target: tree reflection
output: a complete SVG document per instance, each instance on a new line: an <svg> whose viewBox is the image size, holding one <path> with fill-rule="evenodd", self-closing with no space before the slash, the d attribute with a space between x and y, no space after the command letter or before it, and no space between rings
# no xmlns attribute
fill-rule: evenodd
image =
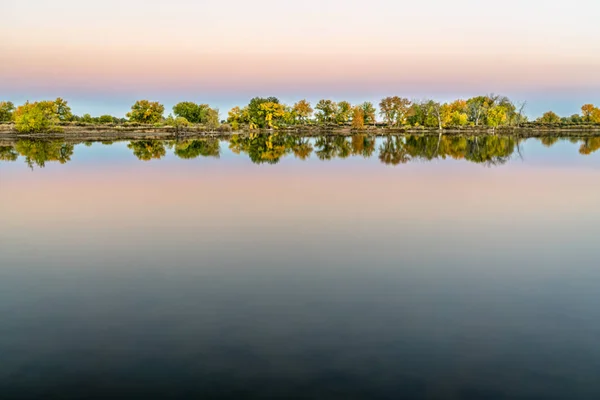
<svg viewBox="0 0 600 400"><path fill-rule="evenodd" d="M142 140L138 141L133 141L128 144L128 148L132 149L134 154L139 160L148 161L154 159L160 159L166 155L165 143L163 141L155 140Z"/></svg>
<svg viewBox="0 0 600 400"><path fill-rule="evenodd" d="M259 164L263 163L274 164L278 163L281 158L292 151L294 137L277 133L272 134L252 134L248 136L233 135L231 139L229 148L236 154L243 152L247 153L252 162Z"/></svg>
<svg viewBox="0 0 600 400"><path fill-rule="evenodd" d="M590 137L592 138L587 138L583 140L583 142L580 147L579 152L580 154L584 155L588 155L593 153L600 149L600 137Z"/></svg>
<svg viewBox="0 0 600 400"><path fill-rule="evenodd" d="M559 141L559 138L557 137L542 137L544 138L540 138L540 141L544 146L549 148Z"/></svg>
<svg viewBox="0 0 600 400"><path fill-rule="evenodd" d="M15 161L18 159L19 153L15 150L13 146L0 146L0 161Z"/></svg>
<svg viewBox="0 0 600 400"><path fill-rule="evenodd" d="M501 165L509 161L514 154L520 154L517 139L507 136L490 135L484 136L459 136L399 135L380 138L371 135L361 134L349 137L331 135L309 138L277 132L272 134L258 133L247 135L233 135L229 140L229 149L236 154L246 153L253 163L277 164L284 157L292 155L301 160L306 160L314 153L319 160L345 159L354 156L369 158L374 156L376 150L379 159L383 164L395 166L415 161L428 161L451 158L490 166ZM193 159L199 157L221 157L220 139L212 138L176 141L152 140L137 140L129 142L128 147L138 159L145 161L164 157L170 148L177 157L184 159ZM30 167L36 166L43 167L47 161L69 162L74 150L74 145L58 140L28 140L22 139L11 145L0 145L0 161L16 161L21 154ZM579 154L588 155L600 151L600 137L569 137L568 141L579 145ZM547 137L539 139L544 146L551 146L562 138ZM91 142L82 142L87 146Z"/></svg>
<svg viewBox="0 0 600 400"><path fill-rule="evenodd" d="M511 157L515 150L516 143L514 139L510 137L503 137L491 135L487 136L461 137L457 136L452 137L438 136L440 137L408 135L405 140L405 146L407 154L413 159L417 159L429 161L435 159L445 159L448 157L459 160L464 159L476 163L480 163L488 165L498 165L506 163ZM379 150L388 153L394 151L398 151L393 144L387 143ZM386 155L382 158L380 153L380 159L391 160L390 156Z"/></svg>
<svg viewBox="0 0 600 400"><path fill-rule="evenodd" d="M193 159L200 156L205 157L211 157L220 158L220 143L218 139L199 139L197 140L188 140L175 142L174 147L174 154L178 157L184 159Z"/></svg>
<svg viewBox="0 0 600 400"><path fill-rule="evenodd" d="M373 154L375 150L375 145L376 141L374 136L363 134L357 134L352 136L351 140L352 148L352 155L362 156L365 158L370 158Z"/></svg>
<svg viewBox="0 0 600 400"><path fill-rule="evenodd" d="M305 138L295 137L293 140L292 150L296 158L301 160L305 160L311 155L313 151L313 147L309 140L310 139Z"/></svg>
<svg viewBox="0 0 600 400"><path fill-rule="evenodd" d="M403 137L396 136L394 137L390 136L390 137L385 138L383 144L379 148L379 158L381 162L387 165L393 165L404 164L408 162L411 158L407 151Z"/></svg>
<svg viewBox="0 0 600 400"><path fill-rule="evenodd" d="M25 160L28 166L33 169L34 165L40 167L44 167L46 162L58 161L59 163L64 164L70 160L74 150L74 145L59 141L18 140L15 145L15 149L21 156L25 157Z"/></svg>

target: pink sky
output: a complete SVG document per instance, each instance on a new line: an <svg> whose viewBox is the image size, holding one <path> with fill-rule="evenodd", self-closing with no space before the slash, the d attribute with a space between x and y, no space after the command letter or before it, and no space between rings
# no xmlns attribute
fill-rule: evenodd
<svg viewBox="0 0 600 400"><path fill-rule="evenodd" d="M442 100L491 92L501 93L530 103L529 112L534 115L551 107L564 114L574 113L585 102L600 103L600 57L600 3L594 0L552 1L533 0L525 1L507 0L500 6L472 0L445 1L435 0L422 4L383 0L367 2L333 0L323 1L310 0L299 3L264 0L249 2L236 0L220 6L216 2L141 0L97 2L23 0L4 5L0 36L11 39L0 42L0 93L14 101L61 96L70 100L75 112L110 112L123 116L131 102L140 97L149 97L169 104L181 100L209 102L221 107L223 115L234 104L242 103L255 95L275 95L289 102L305 97L315 101L321 98L377 101L381 96L395 94L413 98L432 96Z"/></svg>

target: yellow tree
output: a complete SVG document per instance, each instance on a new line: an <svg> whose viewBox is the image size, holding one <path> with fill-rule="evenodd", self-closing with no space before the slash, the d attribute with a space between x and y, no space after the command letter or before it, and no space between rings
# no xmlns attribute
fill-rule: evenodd
<svg viewBox="0 0 600 400"><path fill-rule="evenodd" d="M261 103L260 106L261 114L265 121L268 128L272 129L278 127L274 123L277 119L283 117L285 114L285 109L284 105L277 103L271 102Z"/></svg>
<svg viewBox="0 0 600 400"><path fill-rule="evenodd" d="M301 123L305 124L310 116L311 116L314 110L313 109L308 101L303 99L303 100L298 101L293 107L293 112L299 119Z"/></svg>
<svg viewBox="0 0 600 400"><path fill-rule="evenodd" d="M595 108L593 104L586 104L581 107L583 120L586 122L593 122L592 120Z"/></svg>
<svg viewBox="0 0 600 400"><path fill-rule="evenodd" d="M352 128L357 129L364 129L365 119L364 110L362 106L355 106L353 110L352 124Z"/></svg>

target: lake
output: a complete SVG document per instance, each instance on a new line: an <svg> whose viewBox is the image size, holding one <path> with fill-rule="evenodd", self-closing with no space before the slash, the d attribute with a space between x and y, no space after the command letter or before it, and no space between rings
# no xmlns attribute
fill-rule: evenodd
<svg viewBox="0 0 600 400"><path fill-rule="evenodd" d="M375 138L367 136L298 138L279 134L204 140L65 143L60 141L0 142L0 399L186 398L415 399L599 399L600 392L600 139L525 139L491 136L475 138L418 136Z"/></svg>

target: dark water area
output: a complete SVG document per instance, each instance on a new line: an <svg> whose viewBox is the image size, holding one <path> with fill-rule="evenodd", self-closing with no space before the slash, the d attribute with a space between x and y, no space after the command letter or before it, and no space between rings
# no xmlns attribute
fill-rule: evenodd
<svg viewBox="0 0 600 400"><path fill-rule="evenodd" d="M68 143L59 141L0 142L0 399L208 398L223 399L600 399L600 142L597 138L543 139L399 136L374 138L369 136L300 138L278 134L203 140Z"/></svg>

